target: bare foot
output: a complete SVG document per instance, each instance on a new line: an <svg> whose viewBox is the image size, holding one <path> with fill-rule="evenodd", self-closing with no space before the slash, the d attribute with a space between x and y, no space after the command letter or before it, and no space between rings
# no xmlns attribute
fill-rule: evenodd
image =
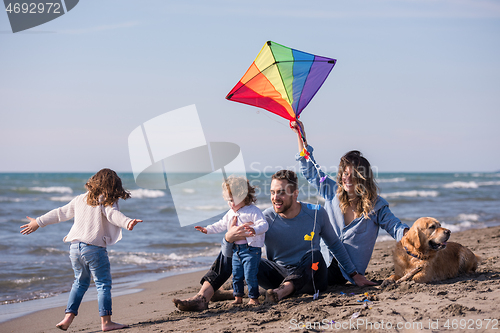
<svg viewBox="0 0 500 333"><path fill-rule="evenodd" d="M260 303L258 299L257 298L253 298L249 300L248 305L260 305Z"/></svg>
<svg viewBox="0 0 500 333"><path fill-rule="evenodd" d="M102 327L102 331L108 331L120 329L124 328L128 328L130 326L113 322L110 322L105 324L103 322Z"/></svg>
<svg viewBox="0 0 500 333"><path fill-rule="evenodd" d="M235 299L236 300L231 303L233 305L241 304L243 303L242 298L243 297L240 297L236 296Z"/></svg>
<svg viewBox="0 0 500 333"><path fill-rule="evenodd" d="M72 322L75 316L75 314L71 313L66 313L65 317L61 322L56 325L56 327L64 331L65 331L68 329Z"/></svg>
<svg viewBox="0 0 500 333"><path fill-rule="evenodd" d="M231 300L235 299L234 295L233 294L233 290L216 290L214 294L211 299L211 301L215 302L218 301Z"/></svg>
<svg viewBox="0 0 500 333"><path fill-rule="evenodd" d="M102 331L108 331L120 329L124 328L128 328L130 326L126 325L117 323L111 321L111 315L107 315L105 316L101 316L101 319Z"/></svg>
<svg viewBox="0 0 500 333"><path fill-rule="evenodd" d="M268 289L266 293L266 297L265 302L268 303L278 303L279 301L278 294L272 289Z"/></svg>
<svg viewBox="0 0 500 333"><path fill-rule="evenodd" d="M179 310L184 311L202 311L208 309L208 302L204 296L197 294L197 295L191 298L186 300L174 299L172 300L175 305Z"/></svg>

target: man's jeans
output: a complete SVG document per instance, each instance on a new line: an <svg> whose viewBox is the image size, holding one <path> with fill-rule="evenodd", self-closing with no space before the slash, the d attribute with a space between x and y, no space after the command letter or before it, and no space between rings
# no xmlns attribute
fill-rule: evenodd
<svg viewBox="0 0 500 333"><path fill-rule="evenodd" d="M259 297L259 292L257 276L261 255L261 248L249 246L248 244L234 244L233 250L232 263L233 285L233 295L239 297L243 297L244 293L244 280L246 280L248 287L248 292L249 298L255 299Z"/></svg>
<svg viewBox="0 0 500 333"><path fill-rule="evenodd" d="M70 249L70 257L75 276L75 280L70 293L67 306L66 313L71 313L78 314L78 309L81 303L83 297L90 285L91 276L93 277L98 293L98 303L100 316L111 315L111 285L112 283L109 260L106 248L87 244L79 242L71 244Z"/></svg>

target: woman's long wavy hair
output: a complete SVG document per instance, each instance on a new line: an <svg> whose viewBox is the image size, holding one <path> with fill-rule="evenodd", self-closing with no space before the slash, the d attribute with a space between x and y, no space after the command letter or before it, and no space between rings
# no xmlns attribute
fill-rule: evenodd
<svg viewBox="0 0 500 333"><path fill-rule="evenodd" d="M88 180L85 186L88 191L87 204L91 206L96 206L100 205L107 206L111 206L121 198L124 200L130 198L130 193L123 188L121 180L115 171L106 168L99 171Z"/></svg>
<svg viewBox="0 0 500 333"><path fill-rule="evenodd" d="M377 197L378 188L375 182L370 164L367 159L363 157L359 151L354 150L345 154L341 159L337 176L337 182L338 184L337 193L340 203L340 207L344 215L349 207L350 207L352 200L356 200L356 207L355 212L357 216L364 215L366 218L371 213L374 207ZM351 168L351 176L352 182L355 188L356 199L349 199L348 193L345 190L343 185L342 176L348 166Z"/></svg>

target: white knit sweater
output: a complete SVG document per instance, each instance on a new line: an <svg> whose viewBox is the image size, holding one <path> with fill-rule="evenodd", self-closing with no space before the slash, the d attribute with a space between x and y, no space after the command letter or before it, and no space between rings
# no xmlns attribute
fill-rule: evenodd
<svg viewBox="0 0 500 333"><path fill-rule="evenodd" d="M253 204L241 207L236 213L231 209L224 215L222 219L217 222L206 227L208 234L220 233L229 229L234 216L237 216L238 221L237 225L241 225L248 222L252 222L255 223L251 226L255 231L255 236L250 237L246 237L246 242L249 246L258 247L264 247L265 233L269 227L268 223L260 209Z"/></svg>
<svg viewBox="0 0 500 333"><path fill-rule="evenodd" d="M127 217L119 211L118 203L117 202L110 206L91 206L87 204L88 192L78 196L66 205L62 207L55 209L37 218L37 224L41 227L69 220L74 217L74 223L68 234L63 238L64 242L72 242L76 241L103 247L114 244L122 238L122 233L121 228L127 228L128 224L132 219Z"/></svg>

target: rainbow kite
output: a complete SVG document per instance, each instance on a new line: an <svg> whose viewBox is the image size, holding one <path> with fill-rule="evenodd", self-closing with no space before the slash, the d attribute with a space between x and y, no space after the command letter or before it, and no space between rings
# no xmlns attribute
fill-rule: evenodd
<svg viewBox="0 0 500 333"><path fill-rule="evenodd" d="M303 110L308 104L322 85L336 63L335 59L318 56L289 48L268 40L253 63L242 78L226 97L226 99L263 108L291 121L297 120Z"/></svg>

